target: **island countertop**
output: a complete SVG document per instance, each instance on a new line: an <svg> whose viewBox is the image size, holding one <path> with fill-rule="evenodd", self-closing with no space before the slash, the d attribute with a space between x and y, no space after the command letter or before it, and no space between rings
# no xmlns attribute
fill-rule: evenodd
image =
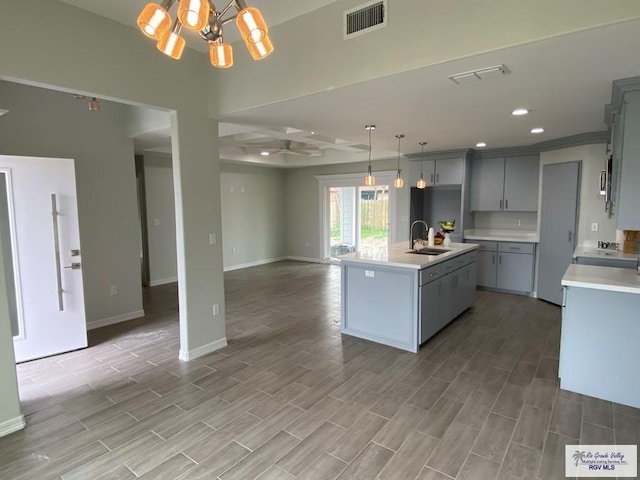
<svg viewBox="0 0 640 480"><path fill-rule="evenodd" d="M475 250L480 246L470 243L452 243L447 247L440 245L431 248L445 251L445 253L437 255L428 255L412 253L411 254L407 242L392 244L389 248L367 249L344 255L339 257L341 261L348 262L368 264L375 264L419 270L432 266L471 251Z"/></svg>
<svg viewBox="0 0 640 480"><path fill-rule="evenodd" d="M574 252L573 258L583 257L612 259L633 262L631 263L638 262L639 254L626 254L615 250L592 248L594 247L577 246Z"/></svg>
<svg viewBox="0 0 640 480"><path fill-rule="evenodd" d="M635 269L620 268L575 264L571 264L562 279L561 284L564 286L570 286L626 293L640 294L640 276Z"/></svg>

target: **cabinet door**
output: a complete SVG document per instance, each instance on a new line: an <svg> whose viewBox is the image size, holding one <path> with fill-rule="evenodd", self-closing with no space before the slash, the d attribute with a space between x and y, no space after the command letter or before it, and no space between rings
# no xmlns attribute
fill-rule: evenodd
<svg viewBox="0 0 640 480"><path fill-rule="evenodd" d="M640 92L625 93L624 116L622 147L622 157L620 181L618 195L619 199L618 210L617 228L621 230L640 230L640 224L640 188L640 150Z"/></svg>
<svg viewBox="0 0 640 480"><path fill-rule="evenodd" d="M435 160L424 160L422 169L423 167L424 178L427 183L427 187L434 186L436 182L435 170L436 164Z"/></svg>
<svg viewBox="0 0 640 480"><path fill-rule="evenodd" d="M481 251L477 251L477 285L492 288L496 288L497 282L497 252Z"/></svg>
<svg viewBox="0 0 640 480"><path fill-rule="evenodd" d="M440 289L441 281L437 280L426 284L421 287L420 322L420 344L425 342L439 330L439 317Z"/></svg>
<svg viewBox="0 0 640 480"><path fill-rule="evenodd" d="M461 273L462 294L461 311L463 311L472 306L475 301L476 287L476 264L475 262L464 267Z"/></svg>
<svg viewBox="0 0 640 480"><path fill-rule="evenodd" d="M504 179L504 158L491 158L487 159L477 159L472 162L471 187L471 211L501 211L503 207Z"/></svg>
<svg viewBox="0 0 640 480"><path fill-rule="evenodd" d="M463 176L464 164L463 159L445 159L436 161L435 168L435 185L461 185L463 181Z"/></svg>
<svg viewBox="0 0 640 480"><path fill-rule="evenodd" d="M531 156L529 157L522 157L506 158L505 163L504 200L504 211L537 211L538 207L539 167L539 156Z"/></svg>
<svg viewBox="0 0 640 480"><path fill-rule="evenodd" d="M497 288L507 290L526 292L531 292L533 279L533 255L512 253L498 253L498 263Z"/></svg>
<svg viewBox="0 0 640 480"><path fill-rule="evenodd" d="M438 330L439 330L448 324L452 319L454 315L454 307L455 297L454 299L455 284L457 276L457 272L453 272L443 276L440 280L441 284L438 317Z"/></svg>

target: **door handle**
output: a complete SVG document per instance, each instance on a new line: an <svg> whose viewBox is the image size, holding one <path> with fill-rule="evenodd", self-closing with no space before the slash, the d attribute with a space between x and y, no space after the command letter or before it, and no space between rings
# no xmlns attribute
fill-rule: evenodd
<svg viewBox="0 0 640 480"><path fill-rule="evenodd" d="M79 263L75 263L75 262L68 266L63 267L66 269L78 270L81 268L81 264Z"/></svg>
<svg viewBox="0 0 640 480"><path fill-rule="evenodd" d="M59 234L58 223L57 198L54 192L51 196L51 210L53 230L54 248L54 258L56 273L56 290L59 312L64 310L63 292L62 281L60 255Z"/></svg>

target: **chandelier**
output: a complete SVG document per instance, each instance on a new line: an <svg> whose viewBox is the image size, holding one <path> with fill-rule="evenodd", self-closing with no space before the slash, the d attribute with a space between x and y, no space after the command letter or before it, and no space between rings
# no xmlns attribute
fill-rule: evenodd
<svg viewBox="0 0 640 480"><path fill-rule="evenodd" d="M273 46L268 35L268 28L259 10L253 7L247 7L244 0L231 0L222 10L218 11L211 0L164 0L161 4L149 3L144 7L137 20L140 30L148 37L156 41L158 49L172 58L180 59L185 46L185 39L180 36L182 28L198 32L203 39L209 43L209 53L211 65L220 68L227 68L233 66L233 55L231 45L223 41L223 26L234 20L253 59L258 60L266 57L273 52ZM177 16L173 21L169 11L174 3L178 3Z"/></svg>

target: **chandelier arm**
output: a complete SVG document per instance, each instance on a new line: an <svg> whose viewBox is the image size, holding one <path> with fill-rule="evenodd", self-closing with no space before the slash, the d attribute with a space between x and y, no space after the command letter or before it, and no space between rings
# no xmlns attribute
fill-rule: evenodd
<svg viewBox="0 0 640 480"><path fill-rule="evenodd" d="M220 11L219 16L220 17L224 16L232 7L234 7L239 11L240 9L237 4L237 0L231 0L226 6L223 10Z"/></svg>

